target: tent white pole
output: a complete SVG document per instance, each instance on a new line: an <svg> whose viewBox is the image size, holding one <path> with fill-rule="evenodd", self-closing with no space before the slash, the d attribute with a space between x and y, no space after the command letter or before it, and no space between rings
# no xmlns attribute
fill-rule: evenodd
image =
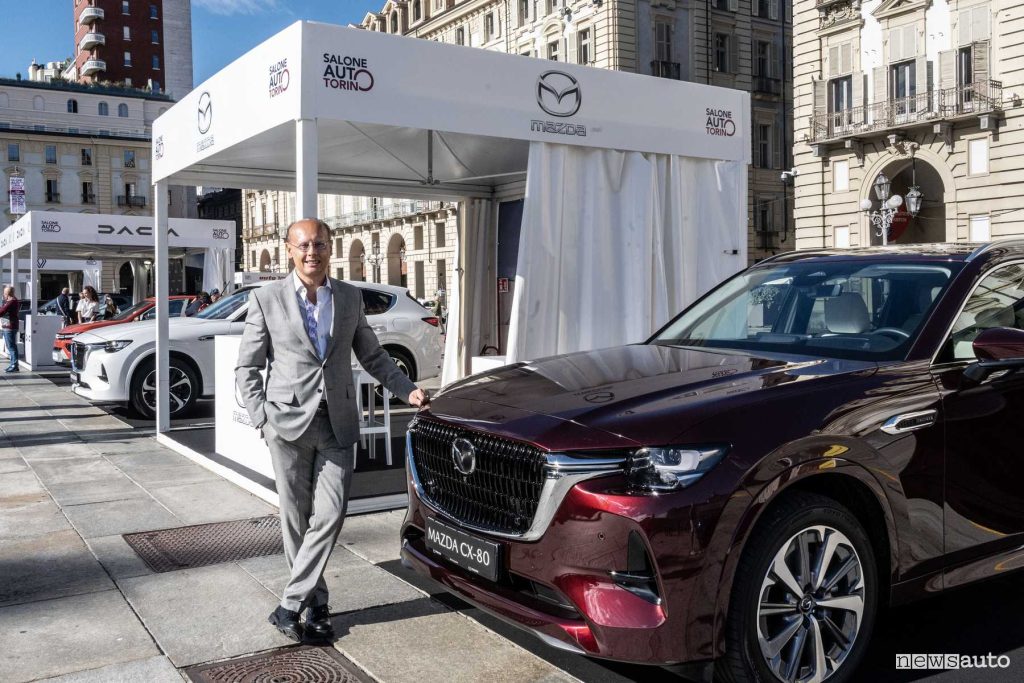
<svg viewBox="0 0 1024 683"><path fill-rule="evenodd" d="M166 432L170 429L169 410L169 318L168 313L169 291L168 271L169 267L168 248L168 198L166 181L157 181L153 190L155 227L154 231L155 251L154 256L156 312L156 349L157 389L156 430L158 434Z"/></svg>
<svg viewBox="0 0 1024 683"><path fill-rule="evenodd" d="M317 121L313 119L296 119L296 219L318 217L317 206L318 174L318 144Z"/></svg>
<svg viewBox="0 0 1024 683"><path fill-rule="evenodd" d="M39 279L38 256L38 244L34 239L30 241L30 270L29 285L27 294L30 299L30 313L33 317L33 321L38 314L38 283Z"/></svg>
<svg viewBox="0 0 1024 683"><path fill-rule="evenodd" d="M18 287L18 281L19 271L17 249L12 249L11 254L11 278L10 283L15 289L15 295L21 298L22 293Z"/></svg>

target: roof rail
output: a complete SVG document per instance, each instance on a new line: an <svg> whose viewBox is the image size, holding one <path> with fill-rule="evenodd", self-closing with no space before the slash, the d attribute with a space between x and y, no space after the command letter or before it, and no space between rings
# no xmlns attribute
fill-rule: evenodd
<svg viewBox="0 0 1024 683"><path fill-rule="evenodd" d="M1019 246L1024 248L1024 238L1014 237L1012 238L1005 238L992 241L981 245L969 254L965 261L970 262L982 255L994 249L1009 246Z"/></svg>

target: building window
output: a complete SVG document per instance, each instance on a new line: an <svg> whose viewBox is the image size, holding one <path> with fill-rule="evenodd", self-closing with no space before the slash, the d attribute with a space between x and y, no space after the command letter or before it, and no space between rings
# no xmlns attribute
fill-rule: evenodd
<svg viewBox="0 0 1024 683"><path fill-rule="evenodd" d="M983 175L989 173L989 146L987 138L978 138L969 140L968 145L968 171L969 175Z"/></svg>
<svg viewBox="0 0 1024 683"><path fill-rule="evenodd" d="M753 67L754 71L753 76L768 77L772 76L771 61L771 45L768 41L756 40L754 49L755 57Z"/></svg>
<svg viewBox="0 0 1024 683"><path fill-rule="evenodd" d="M552 41L547 44L547 59L554 61L559 61L559 42L561 42L557 39Z"/></svg>
<svg viewBox="0 0 1024 683"><path fill-rule="evenodd" d="M845 192L849 190L849 161L845 160L837 160L832 163L833 189L834 192Z"/></svg>
<svg viewBox="0 0 1024 683"><path fill-rule="evenodd" d="M484 26L485 40L489 40L495 37L495 30L494 17L493 13L489 13L484 18Z"/></svg>
<svg viewBox="0 0 1024 683"><path fill-rule="evenodd" d="M446 290L446 263L444 259L441 259L436 261L437 283L437 290Z"/></svg>
<svg viewBox="0 0 1024 683"><path fill-rule="evenodd" d="M577 63L585 65L591 63L591 53L590 32L589 28L578 31L577 38Z"/></svg>
<svg viewBox="0 0 1024 683"><path fill-rule="evenodd" d="M109 105L105 102L100 102L98 105L98 114L101 116L109 116Z"/></svg>
<svg viewBox="0 0 1024 683"><path fill-rule="evenodd" d="M391 34L398 34L399 31L398 14L397 10L392 13L390 18L391 24Z"/></svg>
<svg viewBox="0 0 1024 683"><path fill-rule="evenodd" d="M87 148L81 148L81 166L92 166L92 153L91 149Z"/></svg>
<svg viewBox="0 0 1024 683"><path fill-rule="evenodd" d="M159 44L160 42L159 35L158 31L154 29L155 30L151 30L151 43L154 44Z"/></svg>
<svg viewBox="0 0 1024 683"><path fill-rule="evenodd" d="M95 195L93 191L93 184L85 180L82 184L82 193L81 204L95 204Z"/></svg>
<svg viewBox="0 0 1024 683"><path fill-rule="evenodd" d="M724 73L729 73L731 69L730 58L730 35L722 33L716 33L714 39L714 67L716 71Z"/></svg>
<svg viewBox="0 0 1024 683"><path fill-rule="evenodd" d="M122 103L118 105L118 116L122 118L126 118L129 116L129 112L127 104Z"/></svg>
<svg viewBox="0 0 1024 683"><path fill-rule="evenodd" d="M130 51L124 51L124 67L132 67L132 59Z"/></svg>
<svg viewBox="0 0 1024 683"><path fill-rule="evenodd" d="M850 226L834 226L834 231L833 246L836 248L850 248Z"/></svg>
<svg viewBox="0 0 1024 683"><path fill-rule="evenodd" d="M458 27L455 32L455 41L457 45L465 45L465 29L462 27Z"/></svg>
<svg viewBox="0 0 1024 683"><path fill-rule="evenodd" d="M414 0L412 7L413 22L419 21L422 17L422 11L421 0Z"/></svg>
<svg viewBox="0 0 1024 683"><path fill-rule="evenodd" d="M123 164L125 168L136 168L136 154L134 150L123 150Z"/></svg>
<svg viewBox="0 0 1024 683"><path fill-rule="evenodd" d="M159 81L155 81L150 82L152 83L152 92L157 93L161 92L161 85Z"/></svg>
<svg viewBox="0 0 1024 683"><path fill-rule="evenodd" d="M891 70L892 98L897 101L914 97L916 93L916 60L911 60L892 65Z"/></svg>
<svg viewBox="0 0 1024 683"><path fill-rule="evenodd" d="M529 14L530 0L519 0L518 6L519 20L520 25L527 23L529 19Z"/></svg>
<svg viewBox="0 0 1024 683"><path fill-rule="evenodd" d="M989 215L973 215L969 217L969 240L973 242L986 242L991 240L990 218Z"/></svg>
<svg viewBox="0 0 1024 683"><path fill-rule="evenodd" d="M17 143L8 143L8 152L7 154L9 162L20 162L20 145Z"/></svg>
<svg viewBox="0 0 1024 683"><path fill-rule="evenodd" d="M125 183L125 193L126 197L130 198L136 196L136 189L137 185L133 182Z"/></svg>
<svg viewBox="0 0 1024 683"><path fill-rule="evenodd" d="M672 25L670 21L662 18L656 18L654 25L654 56L655 60L663 62L668 62L672 61Z"/></svg>
<svg viewBox="0 0 1024 683"><path fill-rule="evenodd" d="M755 206L755 230L765 233L774 232L773 217L773 209L774 203L773 199L761 197L757 199Z"/></svg>
<svg viewBox="0 0 1024 683"><path fill-rule="evenodd" d="M129 41L131 40L130 33L130 27L124 25L123 30L123 40L125 41Z"/></svg>
<svg viewBox="0 0 1024 683"><path fill-rule="evenodd" d="M78 114L78 104L77 100L73 99L67 99L67 113L73 113Z"/></svg>
<svg viewBox="0 0 1024 683"><path fill-rule="evenodd" d="M150 7L150 18L153 19L158 19L158 10L156 5L151 4Z"/></svg>
<svg viewBox="0 0 1024 683"><path fill-rule="evenodd" d="M446 223L435 223L435 246L438 248L444 248L446 245Z"/></svg>
<svg viewBox="0 0 1024 683"><path fill-rule="evenodd" d="M414 261L414 278L415 296L419 299L425 299L424 265L423 261Z"/></svg>
<svg viewBox="0 0 1024 683"><path fill-rule="evenodd" d="M160 69L160 61L159 56L153 54L152 59L152 67L155 71Z"/></svg>
<svg viewBox="0 0 1024 683"><path fill-rule="evenodd" d="M45 145L45 163L50 164L57 164L57 149L56 145Z"/></svg>
<svg viewBox="0 0 1024 683"><path fill-rule="evenodd" d="M769 124L762 123L757 125L756 151L755 158L755 165L760 168L771 168L772 164L772 148L773 126Z"/></svg>
<svg viewBox="0 0 1024 683"><path fill-rule="evenodd" d="M423 225L415 225L413 233L413 250L423 250Z"/></svg>
<svg viewBox="0 0 1024 683"><path fill-rule="evenodd" d="M47 203L60 203L60 198L58 181L55 179L46 179L46 189L45 191Z"/></svg>
<svg viewBox="0 0 1024 683"><path fill-rule="evenodd" d="M126 14L130 14L130 9L128 0L122 0L122 13L128 15Z"/></svg>

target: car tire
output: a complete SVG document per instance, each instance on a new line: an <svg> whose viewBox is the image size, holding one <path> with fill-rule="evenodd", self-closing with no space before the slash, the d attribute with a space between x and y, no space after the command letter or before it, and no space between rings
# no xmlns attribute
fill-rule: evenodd
<svg viewBox="0 0 1024 683"><path fill-rule="evenodd" d="M767 513L751 535L750 545L743 552L735 578L727 621L725 655L715 668L716 679L728 683L777 683L782 680L816 680L844 683L852 681L869 645L879 603L879 585L874 553L866 531L849 510L829 497L803 492L790 495ZM824 572L817 570L818 564L827 553Z"/></svg>
<svg viewBox="0 0 1024 683"><path fill-rule="evenodd" d="M199 388L198 378L195 371L190 364L180 359L171 357L169 365L171 391L170 410L170 418L185 416L194 406L198 396ZM145 419L155 418L155 360L150 358L140 364L133 374L129 391L129 406L134 414Z"/></svg>
<svg viewBox="0 0 1024 683"><path fill-rule="evenodd" d="M400 348L389 346L385 348L391 359L408 378L412 381L416 381L416 375L415 364L408 352ZM375 387L376 401L379 404L383 403L383 388L380 384ZM391 396L391 404L402 402L406 397Z"/></svg>

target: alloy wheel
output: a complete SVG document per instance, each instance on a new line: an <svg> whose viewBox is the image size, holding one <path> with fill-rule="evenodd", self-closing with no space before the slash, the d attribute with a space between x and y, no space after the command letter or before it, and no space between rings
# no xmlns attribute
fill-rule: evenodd
<svg viewBox="0 0 1024 683"><path fill-rule="evenodd" d="M778 680L788 683L819 683L828 679L839 670L853 648L862 624L866 591L861 560L849 538L835 528L819 525L806 528L794 535L777 551L762 581L757 609L757 637L765 663Z"/></svg>
<svg viewBox="0 0 1024 683"><path fill-rule="evenodd" d="M188 405L193 392L192 382L186 373L180 368L172 365L169 369L169 392L170 414L174 414L180 411ZM155 413L157 397L156 376L156 369L146 375L141 388L143 401L148 408Z"/></svg>

